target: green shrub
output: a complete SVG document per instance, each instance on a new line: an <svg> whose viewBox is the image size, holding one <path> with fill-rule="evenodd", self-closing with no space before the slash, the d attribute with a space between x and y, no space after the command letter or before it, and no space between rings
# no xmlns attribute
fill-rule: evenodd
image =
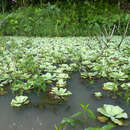
<svg viewBox="0 0 130 130"><path fill-rule="evenodd" d="M0 29L0 34L5 35L10 35L31 36L86 36L88 32L89 33L94 33L99 30L99 27L103 28L104 27L108 28L113 26L114 24L118 25L119 21L120 21L121 32L123 32L129 18L130 18L130 14L125 13L118 8L118 7L110 5L105 3L100 4L94 3L96 4L91 4L88 2L81 2L77 3L73 2L68 2L62 3L58 2L54 4L56 5L51 5L50 3L46 4L43 4L42 7L32 7L32 6L20 8L8 15L9 14L1 14L0 16L1 20ZM128 30L128 34L130 34L130 27ZM119 34L118 32L115 33Z"/></svg>

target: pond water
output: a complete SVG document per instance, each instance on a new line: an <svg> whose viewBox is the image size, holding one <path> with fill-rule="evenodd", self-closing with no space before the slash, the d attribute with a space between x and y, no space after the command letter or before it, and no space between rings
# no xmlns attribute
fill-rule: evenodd
<svg viewBox="0 0 130 130"><path fill-rule="evenodd" d="M96 111L97 108L103 106L103 104L107 104L118 105L125 110L128 114L129 117L130 115L130 105L126 106L124 101L120 98L116 99L112 99L111 96L109 96L108 92L102 90L101 87L104 82L102 81L97 80L94 84L88 84L88 81L82 80L80 78L79 73L74 73L73 75L72 73L72 78L68 83L69 89L72 93L72 96L70 96L68 101L65 103L61 105L57 105L49 106L45 108L41 109L35 105L35 107L29 107L27 106L21 109L15 109L10 107L10 103L12 99L14 96L10 94L6 95L0 97L0 130L55 130L54 125L55 124L59 124L60 121L65 117L71 116L72 114L81 110L80 106L81 102L83 104L90 104L89 106L96 115L98 114ZM102 124L97 121L88 120L85 125L88 127L102 126L105 124ZM35 95L30 95L33 104L42 102L43 99ZM103 94L104 98L100 99L96 99L92 94L97 91L99 91L103 92ZM130 128L130 124L129 126L121 127L114 128L113 130L129 130ZM83 130L83 128L76 128L72 130Z"/></svg>

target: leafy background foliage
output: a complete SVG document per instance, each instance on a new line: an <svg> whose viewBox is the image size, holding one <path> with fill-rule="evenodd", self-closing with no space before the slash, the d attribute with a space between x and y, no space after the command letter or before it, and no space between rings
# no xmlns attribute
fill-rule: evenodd
<svg viewBox="0 0 130 130"><path fill-rule="evenodd" d="M65 1L49 1L51 2L40 0L36 2L35 0L29 1L25 0L24 3L22 0L20 1L15 0L17 1L10 2L11 6L5 4L9 3L9 0L8 1L1 3L2 7L0 17L0 33L1 35L34 36L85 36L89 34L87 33L91 33L94 34L94 33L99 31L99 27L103 28L105 27L109 28L113 26L114 24L118 26L119 24L120 26L120 32L123 32L126 25L130 16L130 14L121 9L119 5L118 7L116 1L115 4L110 4L115 2L111 1L109 3L102 0L91 2L85 1L75 1L73 0L69 1L63 0ZM127 34L130 34L130 29L129 27ZM117 30L116 34L120 34ZM8 10L7 12L4 11Z"/></svg>

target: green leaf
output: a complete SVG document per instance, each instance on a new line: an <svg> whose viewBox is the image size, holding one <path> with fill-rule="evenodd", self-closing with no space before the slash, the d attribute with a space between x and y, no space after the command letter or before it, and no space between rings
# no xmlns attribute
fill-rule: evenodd
<svg viewBox="0 0 130 130"><path fill-rule="evenodd" d="M29 102L28 97L26 96L16 96L15 99L12 99L11 104L12 107L19 107L25 104L28 104Z"/></svg>
<svg viewBox="0 0 130 130"><path fill-rule="evenodd" d="M85 130L110 130L116 126L109 124L107 125L106 125L101 128L97 127L96 128L88 127L90 128L85 128Z"/></svg>
<svg viewBox="0 0 130 130"><path fill-rule="evenodd" d="M130 80L130 75L128 75L128 79Z"/></svg>
<svg viewBox="0 0 130 130"><path fill-rule="evenodd" d="M97 109L97 111L104 115L108 117L115 123L119 125L122 125L122 122L119 120L117 119L120 118L118 119L122 118L127 119L128 117L127 113L122 112L124 111L124 110L118 106L116 106L104 104L104 106L100 108Z"/></svg>
<svg viewBox="0 0 130 130"><path fill-rule="evenodd" d="M60 88L58 89L57 87L53 87L52 90L53 93L59 96L67 96L72 94L69 90L68 92L66 88Z"/></svg>
<svg viewBox="0 0 130 130"><path fill-rule="evenodd" d="M82 112L78 112L74 114L70 117L74 118L79 116L83 113Z"/></svg>
<svg viewBox="0 0 130 130"><path fill-rule="evenodd" d="M117 85L116 83L110 82L106 82L108 83L104 83L103 89L106 90L113 91L114 90L118 90Z"/></svg>
<svg viewBox="0 0 130 130"><path fill-rule="evenodd" d="M57 130L62 130L63 126L61 125L58 127L55 123L54 128Z"/></svg>
<svg viewBox="0 0 130 130"><path fill-rule="evenodd" d="M101 130L109 130L115 127L115 125L109 124L104 126L103 126Z"/></svg>
<svg viewBox="0 0 130 130"><path fill-rule="evenodd" d="M90 128L85 128L85 130L101 130L101 128L96 128L88 127Z"/></svg>
<svg viewBox="0 0 130 130"><path fill-rule="evenodd" d="M64 118L61 122L61 124L70 123L74 121L74 119L70 117L68 117Z"/></svg>
<svg viewBox="0 0 130 130"><path fill-rule="evenodd" d="M46 85L45 84L41 86L42 91L45 92L46 90Z"/></svg>
<svg viewBox="0 0 130 130"><path fill-rule="evenodd" d="M83 109L83 110L88 112L90 114L88 116L94 120L96 119L96 117L94 113L93 113L91 109L88 108L89 104L84 104L86 105L81 104L80 105Z"/></svg>
<svg viewBox="0 0 130 130"><path fill-rule="evenodd" d="M113 117L111 117L111 119L114 123L119 125L122 126L123 124L123 122Z"/></svg>
<svg viewBox="0 0 130 130"><path fill-rule="evenodd" d="M75 127L75 120L73 118L69 117L68 118L64 118L61 122L62 125L67 123L71 125L73 127Z"/></svg>

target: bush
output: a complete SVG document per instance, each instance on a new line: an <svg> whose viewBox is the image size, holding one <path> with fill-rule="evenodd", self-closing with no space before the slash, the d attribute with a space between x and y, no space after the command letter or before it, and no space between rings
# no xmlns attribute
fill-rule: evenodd
<svg viewBox="0 0 130 130"><path fill-rule="evenodd" d="M58 2L53 5L49 3L47 4L43 4L42 7L32 7L34 6L24 7L20 8L14 11L10 14L1 14L0 17L1 21L0 28L0 34L5 35L9 35L30 36L85 36L89 33L94 33L98 31L99 31L99 27L103 28L104 27L109 28L113 26L115 23L117 26L120 20L121 33L123 31L126 25L129 18L130 18L130 14L125 13L118 8L118 7L114 6L104 3L95 4L91 4L88 2L81 2L77 3L73 2L66 2L62 3ZM128 34L130 34L130 27L128 30ZM116 34L120 34L117 31Z"/></svg>

